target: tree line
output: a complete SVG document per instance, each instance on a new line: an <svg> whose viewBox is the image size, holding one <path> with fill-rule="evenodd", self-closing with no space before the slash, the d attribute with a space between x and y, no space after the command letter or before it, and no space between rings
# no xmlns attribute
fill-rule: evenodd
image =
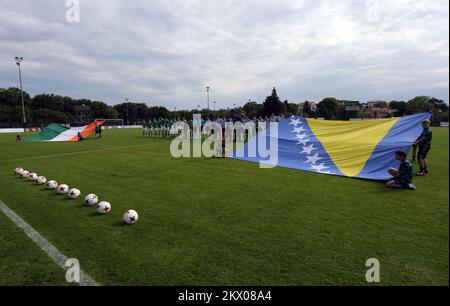
<svg viewBox="0 0 450 306"><path fill-rule="evenodd" d="M228 118L256 118L282 114L286 116L302 114L309 117L322 117L326 119L332 119L345 120L352 116L351 112L346 111L345 106L335 98L326 98L319 102L316 110L312 110L310 103L305 103L302 109L295 103L290 103L286 100L282 102L278 95L275 87L262 104L253 101L247 102L244 106L217 110L198 109L171 111L161 106L149 106L144 103L137 103L127 102L111 106L103 102L86 99L74 99L70 97L44 93L32 97L24 91L24 102L27 121L26 126L31 127L44 126L51 123L64 123L73 124L77 122L76 107L84 105L90 107L90 119L123 119L125 124L138 124L145 120L161 118L176 119L191 118L193 113L201 113L203 117L212 119L218 116ZM442 100L425 96L420 96L407 101L379 102L386 104L381 106L389 107L396 110L393 116L400 116L424 112L433 112L435 122L448 121L449 106ZM0 90L0 127L22 127L22 106L20 88L8 88Z"/></svg>
<svg viewBox="0 0 450 306"><path fill-rule="evenodd" d="M432 97L424 96L417 96L407 101L398 101L394 100L389 102L381 101L377 102L373 107L380 108L389 108L395 111L391 115L395 117L398 117L420 113L429 112L433 113L433 120L435 123L444 122L448 122L449 118L449 107L443 100ZM361 116L361 113L352 111L347 111L345 104L340 103L336 98L326 98L318 103L316 112L309 111L307 105L304 106L304 113L316 117L318 116L326 119L347 120L351 118L356 118ZM358 102L358 106L363 106Z"/></svg>

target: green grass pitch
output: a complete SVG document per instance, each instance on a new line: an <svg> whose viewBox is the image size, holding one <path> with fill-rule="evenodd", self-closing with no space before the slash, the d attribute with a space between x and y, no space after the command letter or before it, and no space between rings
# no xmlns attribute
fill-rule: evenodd
<svg viewBox="0 0 450 306"><path fill-rule="evenodd" d="M418 191L386 190L382 183L309 173L282 168L260 169L257 164L229 159L173 159L169 152L170 140L142 137L139 130L104 130L104 140L89 139L84 143L15 143L13 134L0 135L0 199L68 257L79 259L82 269L103 285L365 285L366 259L375 257L381 262L381 285L448 285L449 239L449 181L448 128L435 128L433 148L429 157L429 176L415 179ZM0 213L0 285L67 285L64 271L58 267L12 222ZM83 199L87 193L95 193L112 204L111 214L104 216L96 215L95 208L82 206L82 199L72 200L13 175L13 169L19 166L81 190ZM140 214L139 222L132 226L121 225L122 214L128 209L136 209Z"/></svg>

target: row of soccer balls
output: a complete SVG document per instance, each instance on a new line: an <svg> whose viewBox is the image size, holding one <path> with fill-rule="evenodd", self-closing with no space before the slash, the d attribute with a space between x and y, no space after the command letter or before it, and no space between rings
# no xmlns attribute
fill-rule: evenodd
<svg viewBox="0 0 450 306"><path fill-rule="evenodd" d="M68 185L64 184L58 184L55 180L51 180L47 182L47 179L43 176L39 176L35 173L32 173L19 167L14 170L15 174L19 175L22 177L35 182L40 185L46 184L47 188L48 189L52 190L56 189L58 193L63 194L67 194L70 199L76 199L80 197L81 193L79 189L73 188L69 190ZM96 209L99 214L108 214L111 209L111 203L104 201L98 202L98 196L94 194L90 194L85 197L84 203L88 206L92 206L96 205ZM128 224L135 224L138 219L138 213L133 210L129 210L124 213L123 217L123 221Z"/></svg>

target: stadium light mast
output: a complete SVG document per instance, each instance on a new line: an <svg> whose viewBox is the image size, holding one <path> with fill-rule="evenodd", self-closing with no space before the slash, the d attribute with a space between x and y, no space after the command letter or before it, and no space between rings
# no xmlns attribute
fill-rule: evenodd
<svg viewBox="0 0 450 306"><path fill-rule="evenodd" d="M207 108L209 111L210 107L209 108L210 100L210 86L208 86L206 87L207 95Z"/></svg>
<svg viewBox="0 0 450 306"><path fill-rule="evenodd" d="M23 57L15 57L15 62L18 67L19 75L20 89L21 93L22 111L22 118L24 127L25 127L26 121L26 117L24 105L24 99L22 86L21 71L21 64L23 61Z"/></svg>
<svg viewBox="0 0 450 306"><path fill-rule="evenodd" d="M128 107L129 99L127 98L125 98L126 104L126 109L127 121L127 125L129 125L129 116Z"/></svg>

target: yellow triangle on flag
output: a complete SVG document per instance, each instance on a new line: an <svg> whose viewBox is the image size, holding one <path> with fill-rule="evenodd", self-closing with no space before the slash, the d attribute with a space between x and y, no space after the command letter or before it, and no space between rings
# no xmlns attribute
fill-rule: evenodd
<svg viewBox="0 0 450 306"><path fill-rule="evenodd" d="M336 166L344 175L352 177L357 175L361 172L369 158L378 144L386 135L399 118L392 118L390 119L350 121L339 121L327 120L307 119L309 125L316 138L318 139Z"/></svg>

